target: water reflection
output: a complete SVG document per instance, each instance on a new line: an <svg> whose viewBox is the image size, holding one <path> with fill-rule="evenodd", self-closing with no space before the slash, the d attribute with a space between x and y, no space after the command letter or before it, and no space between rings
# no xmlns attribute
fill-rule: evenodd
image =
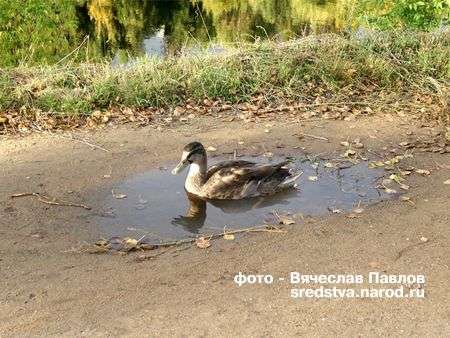
<svg viewBox="0 0 450 338"><path fill-rule="evenodd" d="M311 32L342 30L347 24L349 14L357 1L353 0L158 0L69 0L56 2L50 1L28 0L28 5L35 20L25 20L14 22L12 28L3 32L5 37L0 39L5 45L0 52L4 64L13 65L26 57L27 62L56 62L76 48L76 53L71 54L71 58L80 61L108 58L118 62L125 62L131 57L150 55L177 55L183 48L214 43L249 41L270 38L286 39ZM14 4L19 0L11 0Z"/></svg>
<svg viewBox="0 0 450 338"><path fill-rule="evenodd" d="M207 205L209 204L218 209L223 213L228 214L234 214L245 213L249 211L254 210L277 206L278 207L286 206L289 204L288 199L296 196L298 192L296 189L286 191L271 196L250 198L239 200L205 200L186 192L186 196L188 203L188 207L185 216L179 216L174 218L171 222L172 225L184 227L182 228L191 233L198 233L199 229L204 226L207 218Z"/></svg>
<svg viewBox="0 0 450 338"><path fill-rule="evenodd" d="M188 204L188 209L185 216L175 217L171 222L171 224L177 226L181 226L187 231L191 233L197 233L200 228L204 226L207 214L206 215L207 204L205 200L199 198L194 195L187 193Z"/></svg>
<svg viewBox="0 0 450 338"><path fill-rule="evenodd" d="M95 37L95 43L104 55L113 55L122 61L131 55L152 55L175 54L188 45L210 42L226 42L245 41L276 36L284 39L314 31L334 31L344 28L346 11L355 1L343 0L235 0L227 1L221 0L161 1L89 0L83 7L79 7L80 16L89 18L82 27L85 33Z"/></svg>

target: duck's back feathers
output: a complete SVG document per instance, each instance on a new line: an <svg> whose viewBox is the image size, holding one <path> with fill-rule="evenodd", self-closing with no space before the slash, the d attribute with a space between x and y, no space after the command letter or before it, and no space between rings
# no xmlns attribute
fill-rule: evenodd
<svg viewBox="0 0 450 338"><path fill-rule="evenodd" d="M276 164L270 164L258 165L252 162L244 161L226 161L218 164L210 168L207 174L208 178L202 189L204 197L214 199L239 199L264 195L272 194L280 190L285 189L291 185L290 183L294 177L286 166L289 162L283 162ZM289 182L289 184L284 183Z"/></svg>
<svg viewBox="0 0 450 338"><path fill-rule="evenodd" d="M256 163L248 161L242 160L231 160L229 161L224 161L216 164L210 167L207 172L207 177L208 179L214 174L219 171L223 169L229 168L230 169L234 168L247 167L251 167L256 165Z"/></svg>

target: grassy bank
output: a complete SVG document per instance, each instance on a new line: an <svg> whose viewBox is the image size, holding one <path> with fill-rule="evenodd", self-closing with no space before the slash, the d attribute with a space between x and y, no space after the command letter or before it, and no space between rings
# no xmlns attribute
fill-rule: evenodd
<svg viewBox="0 0 450 338"><path fill-rule="evenodd" d="M372 32L352 36L322 35L309 37L280 44L268 42L230 48L225 54L213 55L205 53L169 59L141 59L130 65L115 68L105 64L59 65L35 68L13 68L0 70L0 116L48 113L55 117L72 116L87 116L96 110L104 110L120 107L143 109L154 107L173 107L190 99L199 102L205 98L216 99L230 103L244 102L257 95L262 96L267 103L285 100L305 101L320 95L332 96L350 92L363 96L382 91L386 93L402 95L409 91L428 91L443 95L449 87L450 34L446 32L434 33L398 33Z"/></svg>

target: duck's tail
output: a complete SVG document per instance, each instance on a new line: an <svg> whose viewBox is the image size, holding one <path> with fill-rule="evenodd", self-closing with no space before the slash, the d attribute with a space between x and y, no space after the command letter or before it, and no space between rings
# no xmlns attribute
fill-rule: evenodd
<svg viewBox="0 0 450 338"><path fill-rule="evenodd" d="M300 172L294 173L287 177L284 181L280 183L278 187L282 189L291 187L295 186L296 183L295 182L303 173L301 170Z"/></svg>

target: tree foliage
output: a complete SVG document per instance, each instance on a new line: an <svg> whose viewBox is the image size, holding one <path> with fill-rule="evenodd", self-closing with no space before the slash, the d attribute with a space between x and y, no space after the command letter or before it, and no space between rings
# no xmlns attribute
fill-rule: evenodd
<svg viewBox="0 0 450 338"><path fill-rule="evenodd" d="M361 17L366 18L368 22L376 27L384 29L401 28L409 28L421 30L429 30L438 27L449 20L450 16L450 0L366 0L361 2L360 9Z"/></svg>

